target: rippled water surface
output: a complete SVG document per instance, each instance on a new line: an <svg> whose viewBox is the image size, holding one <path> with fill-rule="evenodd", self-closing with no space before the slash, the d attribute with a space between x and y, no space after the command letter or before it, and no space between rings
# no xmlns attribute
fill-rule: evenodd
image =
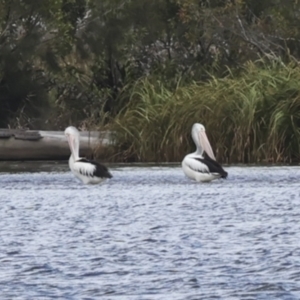
<svg viewBox="0 0 300 300"><path fill-rule="evenodd" d="M64 165L53 165L48 171L36 172L25 172L15 168L13 173L8 173L3 166L0 175L0 291L1 299L143 299L193 299L300 299L300 167L228 167L229 179L203 184L195 183L185 178L180 167L111 167L114 178L100 186L85 186L78 182Z"/></svg>

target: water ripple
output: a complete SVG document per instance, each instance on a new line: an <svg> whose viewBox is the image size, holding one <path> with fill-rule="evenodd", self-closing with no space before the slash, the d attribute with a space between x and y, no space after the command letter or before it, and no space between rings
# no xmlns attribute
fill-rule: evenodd
<svg viewBox="0 0 300 300"><path fill-rule="evenodd" d="M198 299L299 299L300 281L299 265L300 245L299 240L300 218L300 167L229 167L229 179L205 184L198 184L185 178L179 167L122 167L112 169L113 179L100 186L86 186L76 181L69 172L5 173L0 174L0 281L1 299L140 299Z"/></svg>

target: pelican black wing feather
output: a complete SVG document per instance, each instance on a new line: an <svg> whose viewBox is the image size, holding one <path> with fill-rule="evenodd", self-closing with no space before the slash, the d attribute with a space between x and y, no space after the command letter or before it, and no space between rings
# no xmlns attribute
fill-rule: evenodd
<svg viewBox="0 0 300 300"><path fill-rule="evenodd" d="M95 161L86 159L87 158L82 158L78 160L78 162L87 163L89 163L95 166L96 167L94 172L93 175L93 176L101 178L112 178L112 176L107 167Z"/></svg>
<svg viewBox="0 0 300 300"><path fill-rule="evenodd" d="M221 178L225 178L229 175L228 174L222 167L218 162L212 159L208 156L204 157L206 158L193 158L201 162L207 166L209 170L210 173L219 173L221 176Z"/></svg>

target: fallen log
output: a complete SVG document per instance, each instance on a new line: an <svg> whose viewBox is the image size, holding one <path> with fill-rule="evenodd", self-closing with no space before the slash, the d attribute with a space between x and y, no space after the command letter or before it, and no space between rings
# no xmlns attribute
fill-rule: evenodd
<svg viewBox="0 0 300 300"><path fill-rule="evenodd" d="M68 159L70 155L70 150L65 136L63 131L40 131L22 130L0 129L0 160L57 160ZM110 144L110 136L109 132L84 131L80 133L80 156L90 156L93 152L94 149L100 146L104 146Z"/></svg>

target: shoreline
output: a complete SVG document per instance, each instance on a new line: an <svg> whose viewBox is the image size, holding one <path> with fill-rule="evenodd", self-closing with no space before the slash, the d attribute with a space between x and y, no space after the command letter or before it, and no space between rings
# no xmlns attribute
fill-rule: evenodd
<svg viewBox="0 0 300 300"><path fill-rule="evenodd" d="M60 160L12 160L0 161L0 172L6 168L14 168L32 166L65 166L69 169L68 163L69 155L66 159ZM181 167L181 162L108 162L101 160L96 160L103 163L107 166L113 168L139 167ZM245 164L239 163L237 164L222 164L225 168L240 167L250 168L255 167L296 167L300 167L300 164L275 163Z"/></svg>

